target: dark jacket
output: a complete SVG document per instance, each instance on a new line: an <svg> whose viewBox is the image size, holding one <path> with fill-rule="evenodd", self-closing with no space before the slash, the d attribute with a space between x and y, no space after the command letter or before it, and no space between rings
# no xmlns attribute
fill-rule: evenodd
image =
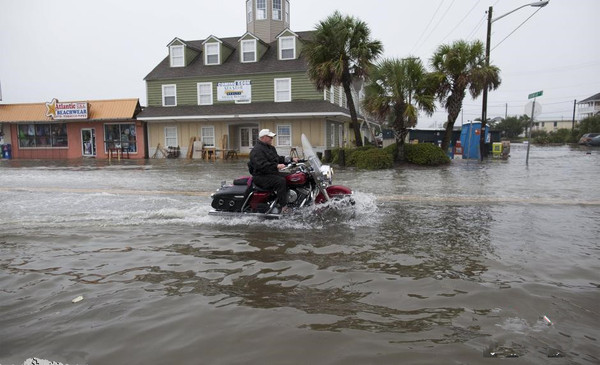
<svg viewBox="0 0 600 365"><path fill-rule="evenodd" d="M285 157L278 155L276 148L259 140L250 153L250 160L248 164L250 173L253 175L267 175L278 174L277 165L285 162Z"/></svg>

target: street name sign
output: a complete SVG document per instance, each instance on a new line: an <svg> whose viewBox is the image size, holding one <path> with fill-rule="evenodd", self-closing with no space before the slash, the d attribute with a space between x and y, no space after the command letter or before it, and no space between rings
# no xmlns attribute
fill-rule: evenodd
<svg viewBox="0 0 600 365"><path fill-rule="evenodd" d="M530 99L538 97L543 95L543 91L537 91L539 92L535 92L528 95L528 99Z"/></svg>

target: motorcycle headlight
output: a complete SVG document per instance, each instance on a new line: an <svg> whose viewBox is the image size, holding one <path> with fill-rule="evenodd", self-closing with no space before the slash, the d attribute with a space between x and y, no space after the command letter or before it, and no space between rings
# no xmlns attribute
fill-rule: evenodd
<svg viewBox="0 0 600 365"><path fill-rule="evenodd" d="M332 183L333 171L333 169L328 165L322 165L320 169L321 172L324 179L325 180L330 184Z"/></svg>

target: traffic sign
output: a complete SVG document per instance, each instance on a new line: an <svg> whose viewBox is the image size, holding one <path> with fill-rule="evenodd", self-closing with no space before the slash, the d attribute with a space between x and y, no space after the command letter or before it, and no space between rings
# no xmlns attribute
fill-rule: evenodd
<svg viewBox="0 0 600 365"><path fill-rule="evenodd" d="M538 97L543 95L543 91L537 91L539 92L535 92L528 95L528 99L530 99Z"/></svg>

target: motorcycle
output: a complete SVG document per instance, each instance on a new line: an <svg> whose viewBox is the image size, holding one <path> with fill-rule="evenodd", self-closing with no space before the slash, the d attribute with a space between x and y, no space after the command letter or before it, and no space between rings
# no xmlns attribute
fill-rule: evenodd
<svg viewBox="0 0 600 365"><path fill-rule="evenodd" d="M328 165L323 165L313 149L307 137L303 133L301 139L305 159L287 164L286 168L279 171L285 175L287 187L287 205L293 211L306 207L341 201L345 206L354 205L353 193L350 188L340 185L332 185L333 169ZM277 196L274 191L260 188L253 183L251 176L244 176L234 180L232 184L222 183L220 188L212 195L211 209L208 215L231 216L254 216L267 219L278 219L282 217L281 211L283 207L279 207Z"/></svg>

